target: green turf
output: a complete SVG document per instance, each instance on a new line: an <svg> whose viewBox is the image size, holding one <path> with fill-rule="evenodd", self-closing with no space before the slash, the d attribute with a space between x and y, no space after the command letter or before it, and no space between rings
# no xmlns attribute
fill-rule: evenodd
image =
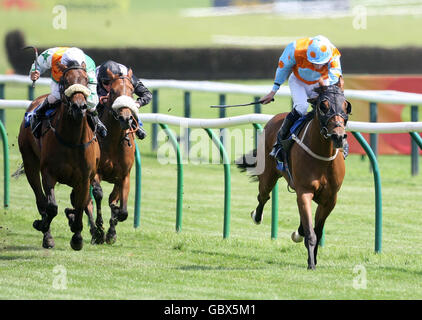
<svg viewBox="0 0 422 320"><path fill-rule="evenodd" d="M38 218L33 194L24 176L11 182L10 209L0 211L0 299L422 299L422 265L420 239L420 227L422 220L420 212L421 176L411 177L410 172L410 158L406 156L379 156L382 185L383 209L383 241L381 254L374 254L374 184L368 160L356 155L349 156L346 162L346 175L335 209L327 220L325 247L319 250L317 270L313 272L307 271L306 250L303 244L295 244L289 238L300 222L294 194L287 192L285 181L279 181L279 219L278 240L271 240L271 203L266 206L263 224L259 226L253 224L248 213L256 207L257 183L250 183L248 177L232 166L231 231L229 239L223 239L223 169L221 165L184 165L184 195L182 232L175 233L176 187L176 164L161 165L150 149L150 134L145 141L139 142L142 158L142 191L141 224L139 229L133 229L134 193L134 169L131 176L132 185L129 204L129 219L117 226L118 239L114 245L91 246L88 228L84 219L84 249L76 253L69 246L71 234L63 211L69 204L70 187L59 185L56 189L59 212L51 227L57 246L51 250L41 249L42 235L32 227L32 221ZM6 117L10 151L10 165L12 173L21 162L16 140L18 126L24 110L7 110ZM182 93L175 90L160 90L160 107L163 113L182 115ZM218 101L217 94L194 93L192 97L194 106L193 117L217 117L215 112L206 107ZM25 98L25 89L8 86L5 92L8 98ZM288 108L288 101L278 101L265 112L274 113ZM366 271L366 289L355 285L362 275L358 270L363 267ZM228 103L244 102L245 96L228 95ZM105 200L111 190L111 185L104 183ZM104 202L104 215L107 227L109 212ZM63 279L59 270L66 271L66 283L57 280ZM41 94L45 88L39 87L36 93Z"/></svg>

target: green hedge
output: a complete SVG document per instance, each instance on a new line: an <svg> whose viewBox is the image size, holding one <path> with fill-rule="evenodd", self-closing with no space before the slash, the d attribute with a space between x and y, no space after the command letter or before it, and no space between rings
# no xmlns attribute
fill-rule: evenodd
<svg viewBox="0 0 422 320"><path fill-rule="evenodd" d="M241 79L273 79L281 49L209 48L182 49L176 48L89 48L80 47L99 64L110 59L132 67L137 77L152 79L178 79L201 80ZM413 47L394 49L372 47L362 47L360 48L339 48L342 55L342 66L344 74L422 74L422 48ZM24 35L19 31L13 31L6 35L5 43L9 60L17 74L27 74L34 58L33 52L20 50L25 46ZM40 53L47 48L38 48Z"/></svg>

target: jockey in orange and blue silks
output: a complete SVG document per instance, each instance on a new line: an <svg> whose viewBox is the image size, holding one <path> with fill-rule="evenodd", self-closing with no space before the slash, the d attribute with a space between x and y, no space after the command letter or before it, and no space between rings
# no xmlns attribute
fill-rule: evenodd
<svg viewBox="0 0 422 320"><path fill-rule="evenodd" d="M286 117L279 131L275 145L270 155L275 156L280 162L279 153L282 141L286 138L291 127L296 120L306 113L309 106L308 99L315 98L318 94L313 90L320 85L319 81L322 80L324 85L329 85L336 84L342 75L340 59L340 53L336 47L324 36L319 35L314 37L298 39L287 46L280 57L276 71L273 88L270 93L259 100L264 104L271 102L274 96L282 84L288 79L289 86L293 102L293 110Z"/></svg>

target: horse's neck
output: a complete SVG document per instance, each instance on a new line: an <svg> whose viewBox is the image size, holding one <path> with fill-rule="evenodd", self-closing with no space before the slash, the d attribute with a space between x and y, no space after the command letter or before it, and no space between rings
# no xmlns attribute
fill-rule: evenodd
<svg viewBox="0 0 422 320"><path fill-rule="evenodd" d="M110 111L104 109L104 113L102 119L108 131L106 139L111 143L117 145L125 136L125 131L121 129L120 122L114 118Z"/></svg>
<svg viewBox="0 0 422 320"><path fill-rule="evenodd" d="M330 157L334 155L336 151L333 146L333 141L329 138L325 138L321 133L321 129L319 119L315 116L310 122L306 132L304 129L302 135L305 134L307 135L303 138L306 145L313 151L322 156L326 157Z"/></svg>
<svg viewBox="0 0 422 320"><path fill-rule="evenodd" d="M56 116L56 130L67 142L76 144L88 142L93 136L93 133L89 126L85 115L81 121L75 121L72 116L67 113L62 105L60 111Z"/></svg>

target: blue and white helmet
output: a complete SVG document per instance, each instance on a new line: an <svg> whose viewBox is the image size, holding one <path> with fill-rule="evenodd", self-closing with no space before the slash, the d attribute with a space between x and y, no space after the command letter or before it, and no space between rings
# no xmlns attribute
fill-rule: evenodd
<svg viewBox="0 0 422 320"><path fill-rule="evenodd" d="M311 42L307 50L307 58L309 62L316 64L324 64L328 62L331 58L332 56L332 45L328 39L323 36L319 36L321 35L311 38Z"/></svg>

